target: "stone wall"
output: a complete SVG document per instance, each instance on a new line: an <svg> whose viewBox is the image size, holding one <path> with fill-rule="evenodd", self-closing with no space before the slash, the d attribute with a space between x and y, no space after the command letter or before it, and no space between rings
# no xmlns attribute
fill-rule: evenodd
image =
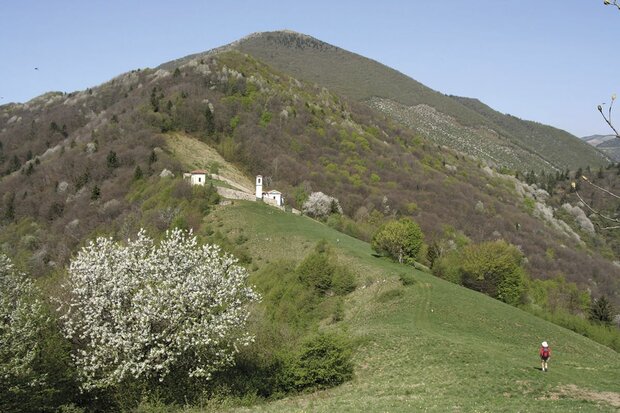
<svg viewBox="0 0 620 413"><path fill-rule="evenodd" d="M238 199L252 201L256 201L255 194L251 193L244 192L228 188L221 187L217 187L218 194L225 198L234 199Z"/></svg>

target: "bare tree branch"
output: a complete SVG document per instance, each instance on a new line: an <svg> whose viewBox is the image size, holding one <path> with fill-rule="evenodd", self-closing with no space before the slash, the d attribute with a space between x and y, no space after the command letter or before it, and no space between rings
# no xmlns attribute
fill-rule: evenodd
<svg viewBox="0 0 620 413"><path fill-rule="evenodd" d="M604 0L604 4L606 5L610 5L615 6L620 10L620 5L617 0L612 0L614 1L608 0Z"/></svg>
<svg viewBox="0 0 620 413"><path fill-rule="evenodd" d="M584 205L584 206L594 214L608 221L620 224L620 219L610 217L601 213L600 211L596 210L589 205L581 196L578 191L575 191L575 193L579 199ZM613 227L604 227L600 229L614 229L620 227L620 226L615 226Z"/></svg>
<svg viewBox="0 0 620 413"><path fill-rule="evenodd" d="M581 176L582 180L586 182L592 186L614 197L618 199L620 199L620 196L611 192L608 190L595 184L586 177L585 176Z"/></svg>
<svg viewBox="0 0 620 413"><path fill-rule="evenodd" d="M614 126L611 121L611 117L613 105L617 95L613 94L611 99L611 103L609 107L608 116L605 115L603 111L602 105L598 105L597 109L601 114L606 122L611 128L614 132L616 137L620 139L620 135L619 133Z"/></svg>

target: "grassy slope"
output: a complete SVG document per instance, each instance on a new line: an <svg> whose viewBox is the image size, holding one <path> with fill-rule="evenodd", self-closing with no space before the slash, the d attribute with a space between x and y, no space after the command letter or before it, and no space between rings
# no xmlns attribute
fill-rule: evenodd
<svg viewBox="0 0 620 413"><path fill-rule="evenodd" d="M323 237L336 246L341 259L347 260L358 275L360 287L348 298L345 321L325 328L341 328L353 337L358 346L355 355L355 377L353 381L332 390L297 396L249 408L253 411L414 411L426 409L430 411L616 411L620 406L620 355L585 338L482 295L409 268L373 256L369 245L335 231L306 217L297 217L260 204L237 203L231 207L220 208L208 217L210 224L232 235L241 231L248 239L247 246L259 267L270 261L281 259L300 259ZM538 345L544 339L552 343L553 355L548 374L540 372L537 354ZM411 287L401 287L397 275L405 271L413 271L417 282ZM608 401L596 402L597 397Z"/></svg>
<svg viewBox="0 0 620 413"><path fill-rule="evenodd" d="M165 135L167 149L172 153L175 158L181 160L188 171L196 169L202 169L209 170L210 165L217 164L218 174L234 182L243 187L253 189L255 184L248 178L237 168L233 165L225 160L217 151L210 146L184 133L178 132L173 132Z"/></svg>

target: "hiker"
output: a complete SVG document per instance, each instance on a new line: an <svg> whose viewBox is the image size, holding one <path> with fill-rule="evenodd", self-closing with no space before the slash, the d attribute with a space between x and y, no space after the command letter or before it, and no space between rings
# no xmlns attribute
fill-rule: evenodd
<svg viewBox="0 0 620 413"><path fill-rule="evenodd" d="M543 372L548 371L548 361L550 357L551 353L550 347L546 341L543 341L540 348L539 353L541 360L542 370Z"/></svg>

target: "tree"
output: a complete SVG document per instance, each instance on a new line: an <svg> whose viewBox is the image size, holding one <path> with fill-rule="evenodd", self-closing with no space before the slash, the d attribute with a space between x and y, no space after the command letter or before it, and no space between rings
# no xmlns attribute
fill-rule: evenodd
<svg viewBox="0 0 620 413"><path fill-rule="evenodd" d="M116 152L112 151L111 150L108 154L106 159L108 168L116 168L120 166L120 165Z"/></svg>
<svg viewBox="0 0 620 413"><path fill-rule="evenodd" d="M206 133L207 136L212 136L215 132L216 127L213 113L209 106L207 106L205 111Z"/></svg>
<svg viewBox="0 0 620 413"><path fill-rule="evenodd" d="M117 385L126 380L163 380L171 371L182 372L184 377L209 379L213 372L231 363L240 346L248 345L253 338L244 329L249 314L248 305L260 298L252 288L244 285L249 273L230 255L222 254L219 247L212 245L198 246L196 238L187 232L175 228L158 245L141 230L136 239L122 245L109 238L98 238L80 251L69 267L69 286L70 297L63 306L63 327L66 337L79 344L73 355L84 389L103 388Z"/></svg>
<svg viewBox="0 0 620 413"><path fill-rule="evenodd" d="M36 297L34 285L25 275L17 272L9 258L0 253L0 411L26 411L28 407L20 406L41 389L45 385L46 375L37 369L41 350L39 339L47 322L43 309L42 302Z"/></svg>
<svg viewBox="0 0 620 413"><path fill-rule="evenodd" d="M9 192L3 195L3 202L4 206L2 215L4 219L8 221L12 221L15 217L15 192Z"/></svg>
<svg viewBox="0 0 620 413"><path fill-rule="evenodd" d="M142 179L143 175L143 173L139 165L137 165L134 170L133 180L138 180Z"/></svg>
<svg viewBox="0 0 620 413"><path fill-rule="evenodd" d="M97 200L101 197L101 193L100 189L98 185L96 185L92 188L91 193L91 200Z"/></svg>
<svg viewBox="0 0 620 413"><path fill-rule="evenodd" d="M598 323L607 324L611 324L614 318L613 309L612 305L606 296L603 295L597 299L593 300L591 304L589 318L593 321Z"/></svg>
<svg viewBox="0 0 620 413"><path fill-rule="evenodd" d="M400 263L414 261L422 245L423 239L423 235L421 230L417 223L408 218L403 218L397 221L391 221L383 225L374 235L371 244L372 248L379 253L383 253L396 260Z"/></svg>
<svg viewBox="0 0 620 413"><path fill-rule="evenodd" d="M525 272L522 266L523 254L514 246L502 240L469 245L463 249L461 256L460 274L463 285L467 287L484 293L492 297L512 305L518 304L525 289Z"/></svg>
<svg viewBox="0 0 620 413"><path fill-rule="evenodd" d="M303 204L302 209L303 213L315 218L326 218L332 214L342 214L343 212L338 200L321 192L313 192Z"/></svg>

